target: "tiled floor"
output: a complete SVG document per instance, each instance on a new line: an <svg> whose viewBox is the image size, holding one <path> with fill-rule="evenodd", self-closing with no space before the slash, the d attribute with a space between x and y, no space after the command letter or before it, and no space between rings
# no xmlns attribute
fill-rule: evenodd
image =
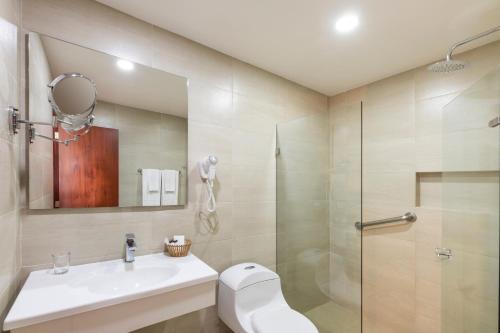
<svg viewBox="0 0 500 333"><path fill-rule="evenodd" d="M359 313L345 307L339 305L333 302L327 302L308 311L305 314L308 318L314 322L320 333L360 333L361 322Z"/></svg>

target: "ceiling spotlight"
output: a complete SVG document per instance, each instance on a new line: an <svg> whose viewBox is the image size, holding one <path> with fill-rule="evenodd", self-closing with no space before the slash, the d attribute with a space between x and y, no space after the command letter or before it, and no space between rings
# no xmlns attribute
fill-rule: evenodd
<svg viewBox="0 0 500 333"><path fill-rule="evenodd" d="M131 62L127 60L119 59L116 63L119 68L125 71L130 71L134 69L134 63Z"/></svg>
<svg viewBox="0 0 500 333"><path fill-rule="evenodd" d="M353 14L348 14L341 17L337 20L335 24L335 28L338 32L342 33L346 33L351 31L355 29L359 24L359 20L357 15Z"/></svg>

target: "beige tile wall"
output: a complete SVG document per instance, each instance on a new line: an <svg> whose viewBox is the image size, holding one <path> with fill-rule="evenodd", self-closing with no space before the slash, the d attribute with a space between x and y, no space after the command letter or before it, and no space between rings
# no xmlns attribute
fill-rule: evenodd
<svg viewBox="0 0 500 333"><path fill-rule="evenodd" d="M360 91L355 90L330 100L330 220L330 286L331 300L336 305L330 309L335 312L334 316L345 322L332 325L331 331L335 333L335 327L343 327L344 333L361 333L361 233L354 228L354 223L361 220L361 142L362 138L361 115L361 104L358 95Z"/></svg>
<svg viewBox="0 0 500 333"><path fill-rule="evenodd" d="M402 333L441 332L441 319L442 307L455 314L468 308L460 306L467 298L466 288L472 284L462 283L459 294L455 287L455 300L450 296L442 297L442 283L441 274L443 263L435 259L434 248L451 241L442 237L444 215L457 226L457 217L450 216L449 209L459 209L463 215L468 216L468 225L473 221L485 226L493 220L473 211L486 206L498 197L498 174L490 175L490 189L483 174L481 182L458 176L459 180L447 177L448 201L443 201L442 193L443 181L440 171L485 171L498 168L498 154L485 154L482 142L496 142L484 126L475 132L474 125L478 119L488 119L471 110L472 103L456 109L446 124L442 122L444 106L488 73L500 67L500 41L457 56L470 63L464 71L447 74L430 73L423 67L400 74L334 97L330 99L330 114L335 119L340 118L344 109L338 105L363 103L363 220L368 220L399 215L407 211L415 211L419 218L414 225L364 231L363 238L363 316L364 333ZM478 264L475 281L479 282L480 277L497 276L486 259L498 261L498 253L488 257L475 257ZM345 173L334 169L333 193L343 193L347 198L352 191L352 183L334 181ZM333 160L352 161L353 146L334 146ZM453 235L450 230L445 229L454 246L464 241L463 236ZM496 312L484 299L475 298L475 303L490 306L484 313ZM481 198L480 202L464 195L452 194L471 192ZM345 271L353 275L359 267L354 266ZM359 119L353 118L349 124L354 128ZM454 227L453 231L465 232L463 227ZM494 295L496 284L488 282ZM337 247L338 241L334 236L332 247ZM489 321L484 314L479 321ZM467 274L463 270L454 276ZM332 229L341 227L334 222ZM483 237L484 242L495 240ZM337 137L339 129L331 134Z"/></svg>
<svg viewBox="0 0 500 333"><path fill-rule="evenodd" d="M16 1L2 0L0 5L0 107L2 114L0 118L0 172L1 176L0 189L0 250L2 254L0 269L0 320L4 317L6 309L17 288L20 266L20 246L19 237L20 233L19 210L20 181L18 176L20 164L20 139L24 133L14 137L9 134L9 128L5 109L8 105L19 106L18 93L18 67L17 63L18 55L17 51L18 39L18 10Z"/></svg>
<svg viewBox="0 0 500 333"><path fill-rule="evenodd" d="M189 181L188 206L181 210L154 210L138 209L69 211L63 212L27 212L22 215L23 235L23 266L28 270L49 264L51 253L71 249L75 263L122 256L123 237L126 232L136 232L141 253L161 250L163 237L173 233L184 233L194 240L193 252L220 271L235 263L246 261L254 261L274 268L276 253L274 133L276 123L327 109L327 97L317 93L171 33L130 17L91 0L24 0L22 4L23 28L42 33L189 78L189 161L188 165ZM218 201L218 213L208 221L207 217L198 213L203 204L201 197L203 190L196 168L196 161L210 153L217 155L220 161L217 170L216 194ZM186 332L218 332L220 328L214 309L207 309L151 328L151 331Z"/></svg>

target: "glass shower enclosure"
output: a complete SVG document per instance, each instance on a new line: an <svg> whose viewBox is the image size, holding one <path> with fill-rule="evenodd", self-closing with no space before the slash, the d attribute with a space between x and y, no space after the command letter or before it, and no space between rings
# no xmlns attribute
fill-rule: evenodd
<svg viewBox="0 0 500 333"><path fill-rule="evenodd" d="M277 271L281 278L285 297L290 306L310 318L321 333L344 333L377 332L499 333L499 214L500 126L496 126L500 112L500 68L498 68L450 100L431 121L423 118L423 123L433 139L425 149L432 154L432 165L422 168L415 161L416 145L423 130L415 119L413 107L384 105L380 107L364 101L331 100L329 110L279 124L276 135L277 227ZM417 213L418 221L357 230L353 225L360 220L364 225L371 220L403 214L408 211ZM385 128L398 128L402 118L409 121L402 126L412 126L416 131L382 132Z"/></svg>
<svg viewBox="0 0 500 333"><path fill-rule="evenodd" d="M321 332L335 332L356 333L361 332L361 233L354 228L353 221L361 221L361 103L349 105L339 105L335 112L318 113L281 124L277 128L276 174L277 184L277 271L281 278L284 295L290 306L310 318Z"/></svg>
<svg viewBox="0 0 500 333"><path fill-rule="evenodd" d="M500 68L485 76L443 108L442 126L443 130L442 143L443 166L442 177L442 237L446 255L442 257L442 320L441 325L443 333L498 333L499 295L499 213L500 127L498 123L500 112Z"/></svg>

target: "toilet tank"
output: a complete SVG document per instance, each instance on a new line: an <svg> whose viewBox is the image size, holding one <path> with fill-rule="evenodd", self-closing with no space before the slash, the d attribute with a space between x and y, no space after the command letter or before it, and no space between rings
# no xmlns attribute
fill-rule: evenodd
<svg viewBox="0 0 500 333"><path fill-rule="evenodd" d="M282 304L285 302L281 291L281 285L279 275L263 266L253 263L243 263L231 267L220 274L219 280L218 303L218 313L220 318L231 328L236 332L245 332L238 328L247 321L250 314L255 310L263 306L273 303Z"/></svg>

